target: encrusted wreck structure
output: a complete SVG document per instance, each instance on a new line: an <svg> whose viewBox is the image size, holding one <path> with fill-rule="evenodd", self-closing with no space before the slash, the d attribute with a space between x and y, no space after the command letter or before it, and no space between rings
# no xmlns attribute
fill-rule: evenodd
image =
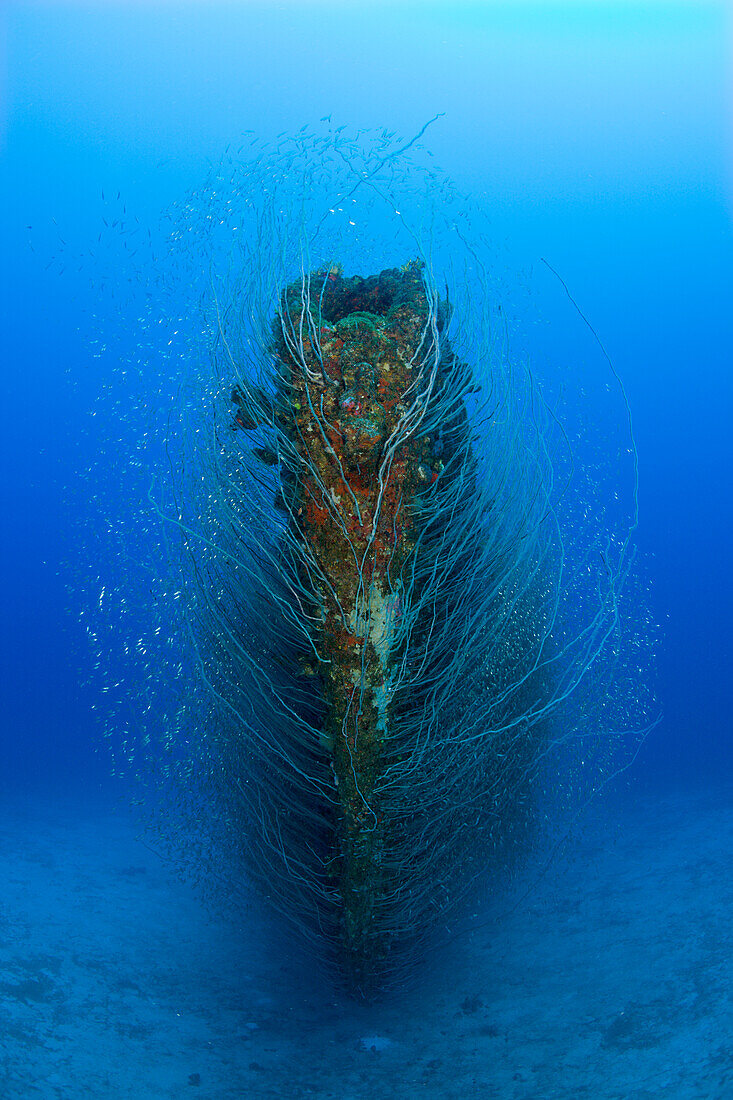
<svg viewBox="0 0 733 1100"><path fill-rule="evenodd" d="M354 988L368 990L396 939L405 933L394 916L415 882L405 853L411 849L413 869L420 861L420 837L410 834L421 808L404 805L405 791L398 779L414 763L419 744L410 741L410 722L424 705L431 674L436 675L451 601L462 599L451 583L461 565L460 545L465 538L456 513L462 497L471 492L471 447L464 398L471 385L469 369L455 359L442 335L446 308L431 298L418 261L368 277L344 277L337 265L286 288L273 342L279 369L273 404L243 385L234 390L238 426L249 429L269 418L276 429L276 444L260 457L279 466L281 484L275 504L288 517L282 552L285 571L290 571L312 646L299 655L299 672L318 695L321 703L317 737L331 780L330 796L315 807L320 825L313 839L323 862L322 878L330 904L320 906L319 919L331 926L341 964ZM442 551L440 591L434 584L438 550Z"/></svg>
<svg viewBox="0 0 733 1100"><path fill-rule="evenodd" d="M146 817L189 873L239 909L254 888L290 926L299 945L364 998L411 980L442 934L466 916L465 901L496 890L542 828L550 834L616 772L644 732L649 634L634 580L634 532L637 520L636 450L623 387L608 392L605 362L599 378L604 403L572 399L572 357L540 387L530 329L507 307L506 278L483 231L485 212L423 157L419 133L405 142L383 131L353 135L329 124L322 132L300 131L269 149L254 139L251 161L227 154L203 186L172 209L150 257L150 286L131 323L146 325L134 371L123 371L110 422L137 406L128 499L143 499L139 523L119 522L119 621L113 631L108 730L117 768L154 789ZM592 428L594 409L609 408L610 434Z"/></svg>

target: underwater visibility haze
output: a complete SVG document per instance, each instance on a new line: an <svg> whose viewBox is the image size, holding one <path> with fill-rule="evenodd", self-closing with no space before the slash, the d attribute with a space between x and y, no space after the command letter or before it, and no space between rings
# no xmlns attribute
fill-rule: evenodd
<svg viewBox="0 0 733 1100"><path fill-rule="evenodd" d="M717 5L353 5L310 5L10 6L6 206L23 212L3 233L17 264L4 306L14 362L5 448L8 577L4 712L6 862L15 886L2 916L32 929L33 951L4 959L11 1040L2 1070L7 1096L26 1096L28 1080L66 1095L173 1096L189 1085L211 1096L346 1095L554 1095L723 1096L733 1070L720 1028L730 990L730 941L724 916L731 815L727 708L730 494L724 425L730 340L730 167ZM128 1078L105 1057L105 1034L135 1056ZM72 1048L74 1079L64 1080L57 1053ZM75 1004L107 1004L78 1023Z"/></svg>

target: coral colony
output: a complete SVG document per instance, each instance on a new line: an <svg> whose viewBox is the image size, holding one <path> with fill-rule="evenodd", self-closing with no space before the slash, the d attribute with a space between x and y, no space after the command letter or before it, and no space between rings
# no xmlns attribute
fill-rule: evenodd
<svg viewBox="0 0 733 1100"><path fill-rule="evenodd" d="M524 360L512 356L486 265L464 232L465 202L434 169L425 169L387 134L352 141L338 133L320 137L300 133L251 163L225 162L211 183L175 213L169 241L173 321L171 403L164 430L165 461L149 497L164 522L166 569L151 584L160 624L145 652L150 665L148 717L159 721L128 754L136 766L147 755L157 782L177 792L190 859L205 860L234 893L243 881L253 882L313 954L326 962L356 996L370 997L414 974L438 932L478 887L487 890L526 843L549 791L556 806L575 788L585 796L603 782L638 685L628 666L621 603L632 559L630 537L636 517L612 521L574 490L566 435ZM160 700L164 660L170 669L168 703ZM195 294L201 308L180 309Z"/></svg>

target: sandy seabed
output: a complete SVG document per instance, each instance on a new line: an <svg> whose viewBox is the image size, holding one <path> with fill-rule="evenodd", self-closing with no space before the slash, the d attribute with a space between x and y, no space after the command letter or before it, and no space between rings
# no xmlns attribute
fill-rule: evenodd
<svg viewBox="0 0 733 1100"><path fill-rule="evenodd" d="M0 1092L1 1100L97 1098L103 1100L318 1098L337 1100L400 1100L407 1097L596 1100L724 1100L733 1094L733 796L720 793L627 797L625 808L598 806L578 837L520 904L492 915L484 925L442 951L415 987L374 1006L354 1005L314 976L296 956L275 946L262 913L246 913L239 924L214 916L141 839L127 814L104 807L14 800L0 815Z"/></svg>

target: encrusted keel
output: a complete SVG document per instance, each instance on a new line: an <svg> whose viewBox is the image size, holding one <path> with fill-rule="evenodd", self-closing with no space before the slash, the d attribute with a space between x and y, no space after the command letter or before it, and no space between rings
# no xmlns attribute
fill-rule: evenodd
<svg viewBox="0 0 733 1100"><path fill-rule="evenodd" d="M300 546L319 604L320 626L313 635L327 712L321 737L331 756L336 809L333 824L333 850L329 871L342 902L341 935L344 967L355 989L365 989L390 947L378 917L390 888L390 824L383 818L381 790L394 722L392 699L401 653L401 624L406 600L404 570L418 535L418 493L439 476L442 464L433 457L429 437L420 434L420 424L437 372L437 355L429 328L430 311L418 263L368 279L344 279L336 267L326 274L318 330L302 341L303 287L291 285L284 296L285 323L277 350L286 369L275 414L300 458L300 472L283 491L292 531Z"/></svg>

